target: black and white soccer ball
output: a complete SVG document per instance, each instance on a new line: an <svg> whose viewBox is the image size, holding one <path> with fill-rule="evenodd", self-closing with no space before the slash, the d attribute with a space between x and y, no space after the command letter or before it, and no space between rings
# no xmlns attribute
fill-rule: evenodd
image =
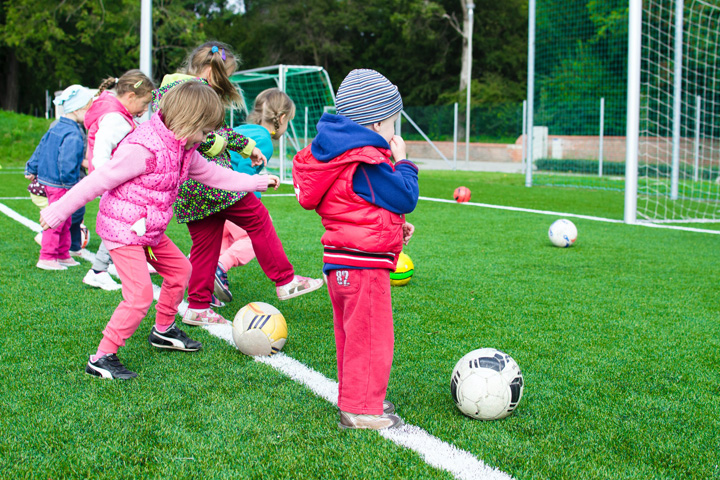
<svg viewBox="0 0 720 480"><path fill-rule="evenodd" d="M522 398L524 383L522 374L518 365L510 356L503 352L493 348L484 348L470 351L458 361L453 370L451 378L451 392L453 400L460 411L464 414L472 418L484 420L492 420L505 418L513 412Z"/></svg>

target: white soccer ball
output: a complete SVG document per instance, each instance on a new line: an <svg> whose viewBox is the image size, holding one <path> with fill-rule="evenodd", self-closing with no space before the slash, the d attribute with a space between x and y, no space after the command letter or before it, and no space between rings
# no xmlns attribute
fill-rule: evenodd
<svg viewBox="0 0 720 480"><path fill-rule="evenodd" d="M237 347L242 353L252 356L267 356L272 355L280 351L286 343L287 335L287 325L284 317L280 311L272 305L261 302L254 302L248 304L239 310L234 319L232 332L234 341Z"/></svg>
<svg viewBox="0 0 720 480"><path fill-rule="evenodd" d="M550 226L548 233L549 238L553 245L563 248L572 246L576 241L578 232L574 223L566 219L559 219Z"/></svg>
<svg viewBox="0 0 720 480"><path fill-rule="evenodd" d="M524 384L523 377L518 365L510 356L494 348L483 348L469 352L458 361L453 370L450 383L452 397L458 409L464 414L475 419L488 420L503 419L512 413L518 404L522 396Z"/></svg>

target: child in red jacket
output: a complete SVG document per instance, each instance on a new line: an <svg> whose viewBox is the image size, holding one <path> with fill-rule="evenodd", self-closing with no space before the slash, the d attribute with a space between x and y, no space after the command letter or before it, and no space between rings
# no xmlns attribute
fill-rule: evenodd
<svg viewBox="0 0 720 480"><path fill-rule="evenodd" d="M414 210L419 196L417 166L406 159L406 148L402 138L394 134L394 125L403 107L398 88L376 71L361 69L350 72L339 87L336 98L337 115L323 114L317 126L318 134L311 144L296 155L293 164L293 179L299 204L307 209L315 209L321 217L326 231L321 240L324 247L324 268L333 309L339 388L340 427L379 429L401 426L403 421L394 413L394 406L385 399L393 357L394 337L389 275L395 269L399 253L413 234L414 227L405 221L404 215Z"/></svg>

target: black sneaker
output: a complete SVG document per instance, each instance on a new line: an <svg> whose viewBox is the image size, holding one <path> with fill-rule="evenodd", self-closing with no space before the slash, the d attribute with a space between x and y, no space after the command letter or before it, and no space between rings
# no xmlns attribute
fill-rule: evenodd
<svg viewBox="0 0 720 480"><path fill-rule="evenodd" d="M174 322L165 332L158 332L154 325L152 328L148 339L150 344L151 345L158 348L180 350L190 352L201 350L202 344L189 338L184 331L180 330Z"/></svg>
<svg viewBox="0 0 720 480"><path fill-rule="evenodd" d="M137 377L137 373L128 370L120 361L116 354L106 354L94 362L89 360L85 369L86 373L99 377L109 379L120 379L125 380Z"/></svg>
<svg viewBox="0 0 720 480"><path fill-rule="evenodd" d="M227 303L232 302L233 298L232 294L229 289L229 283L226 270L224 270L218 265L216 269L214 283L214 293L220 301L227 302Z"/></svg>

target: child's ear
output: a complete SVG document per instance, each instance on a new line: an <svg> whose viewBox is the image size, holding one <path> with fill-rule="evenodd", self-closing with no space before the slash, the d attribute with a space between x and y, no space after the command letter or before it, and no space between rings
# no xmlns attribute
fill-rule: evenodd
<svg viewBox="0 0 720 480"><path fill-rule="evenodd" d="M381 126L382 122L376 122L372 124L371 123L371 128L374 132L379 133L381 129Z"/></svg>

